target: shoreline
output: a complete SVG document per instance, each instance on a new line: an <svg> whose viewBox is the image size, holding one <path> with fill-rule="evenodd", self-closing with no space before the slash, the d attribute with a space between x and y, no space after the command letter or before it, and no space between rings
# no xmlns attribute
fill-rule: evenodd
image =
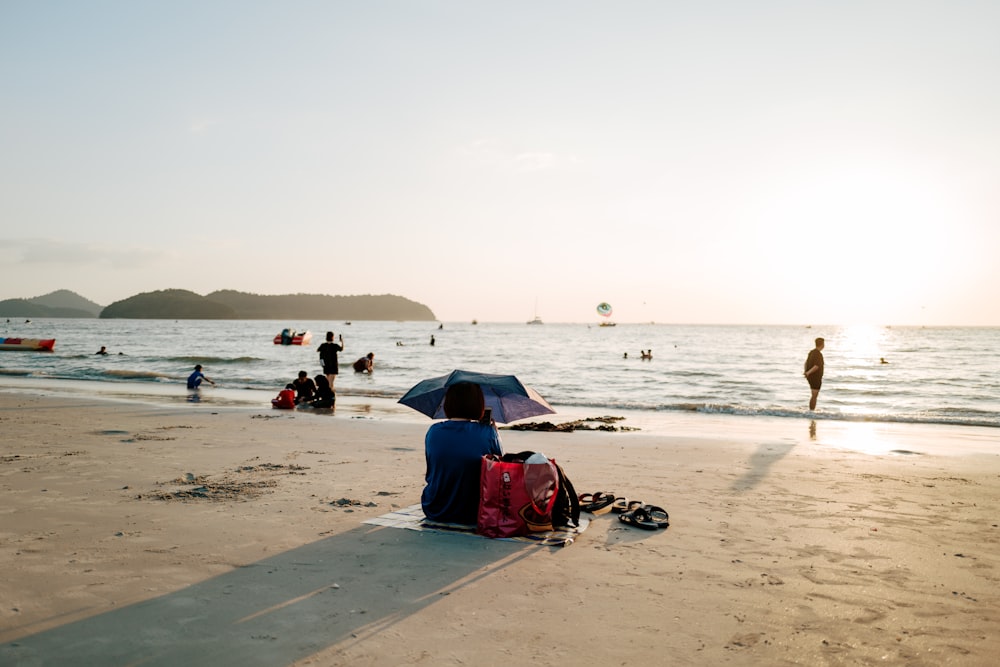
<svg viewBox="0 0 1000 667"><path fill-rule="evenodd" d="M80 660L103 664L387 665L420 663L655 664L667 657L678 664L991 664L999 646L1000 598L994 573L1000 569L1000 532L990 499L1000 493L1000 456L983 452L957 456L943 447L917 455L867 453L826 443L825 423L811 440L806 424L720 418L665 434L622 432L547 433L502 431L506 451L541 450L561 463L580 493L604 490L665 507L671 514L671 528L651 533L623 525L611 514L595 517L576 543L561 549L363 525L362 521L419 501L423 469L422 439L430 420L324 417L244 407L106 401L90 397L26 395L0 391L0 421L6 436L0 459L0 486L6 499L0 536L0 600L0 662L33 665ZM920 426L917 433L876 430L874 436L886 452L940 441L943 431ZM220 492L211 498L176 495L197 484Z"/></svg>
<svg viewBox="0 0 1000 667"><path fill-rule="evenodd" d="M605 410L580 407L557 406L557 413L519 422L524 423L548 421L556 424L609 416L625 418L618 425L633 430L623 434L633 436L677 436L712 439L718 432L733 438L779 437L789 442L814 444L874 455L991 455L1000 453L995 427L952 424L845 420L819 414L814 418L619 409ZM432 423L429 418L389 398L346 394L339 395L335 411L297 409L290 411L273 409L269 403L276 393L246 388L209 387L193 392L177 384L112 382L11 377L0 375L0 394L26 394L59 398L87 398L121 404L137 404L182 409L255 411L323 419L342 418L397 422L426 427ZM509 432L500 424L503 433Z"/></svg>

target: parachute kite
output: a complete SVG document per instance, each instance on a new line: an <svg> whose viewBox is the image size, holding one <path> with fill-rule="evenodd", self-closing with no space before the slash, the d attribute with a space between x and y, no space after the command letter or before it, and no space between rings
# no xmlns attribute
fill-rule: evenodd
<svg viewBox="0 0 1000 667"><path fill-rule="evenodd" d="M596 309L598 314L605 317L609 317L612 313L612 307L609 303L605 302L601 302Z"/></svg>

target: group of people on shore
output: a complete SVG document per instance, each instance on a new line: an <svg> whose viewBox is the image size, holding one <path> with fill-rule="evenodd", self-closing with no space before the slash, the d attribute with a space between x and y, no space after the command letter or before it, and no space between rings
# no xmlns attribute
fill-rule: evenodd
<svg viewBox="0 0 1000 667"><path fill-rule="evenodd" d="M273 407L290 409L299 406L306 406L314 408L334 408L336 400L334 383L339 371L339 354L344 351L343 335L338 336L335 343L333 331L327 332L325 341L317 348L323 372L310 379L306 370L300 370L296 378L285 387L272 402ZM187 389L198 390L204 381L215 386L215 382L203 374L203 365L197 364L187 380ZM353 368L356 373L373 373L375 353L370 352L353 363ZM95 354L104 355L108 354L104 346Z"/></svg>
<svg viewBox="0 0 1000 667"><path fill-rule="evenodd" d="M333 408L337 399L334 387L336 378L339 373L339 355L345 348L342 334L334 338L334 332L328 330L325 340L317 349L323 372L310 379L305 370L299 371L297 378L287 385L272 402L273 407L284 408L293 408L299 406L317 408ZM375 353L370 352L353 363L353 370L357 373L373 373Z"/></svg>

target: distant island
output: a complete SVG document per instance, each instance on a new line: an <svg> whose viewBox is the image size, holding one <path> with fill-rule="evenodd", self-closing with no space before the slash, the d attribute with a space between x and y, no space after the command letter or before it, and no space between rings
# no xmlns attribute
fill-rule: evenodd
<svg viewBox="0 0 1000 667"><path fill-rule="evenodd" d="M436 317L427 306L397 295L370 295L336 296L312 294L263 295L227 290L216 291L204 296L186 290L170 289L138 294L103 307L69 290L60 290L38 297L0 301L0 317L14 317L171 319L256 319L279 320L344 320L435 321Z"/></svg>
<svg viewBox="0 0 1000 667"><path fill-rule="evenodd" d="M102 306L79 295L69 290L58 290L45 295L26 299L11 299L0 301L0 317L22 317L26 318L39 317L64 318L97 318L102 310Z"/></svg>

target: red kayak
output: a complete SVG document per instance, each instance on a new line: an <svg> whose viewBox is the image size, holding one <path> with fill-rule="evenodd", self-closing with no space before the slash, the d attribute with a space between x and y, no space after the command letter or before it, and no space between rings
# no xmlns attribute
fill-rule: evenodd
<svg viewBox="0 0 1000 667"><path fill-rule="evenodd" d="M55 339L6 338L0 338L0 350L9 351L43 351L52 352L55 344Z"/></svg>

